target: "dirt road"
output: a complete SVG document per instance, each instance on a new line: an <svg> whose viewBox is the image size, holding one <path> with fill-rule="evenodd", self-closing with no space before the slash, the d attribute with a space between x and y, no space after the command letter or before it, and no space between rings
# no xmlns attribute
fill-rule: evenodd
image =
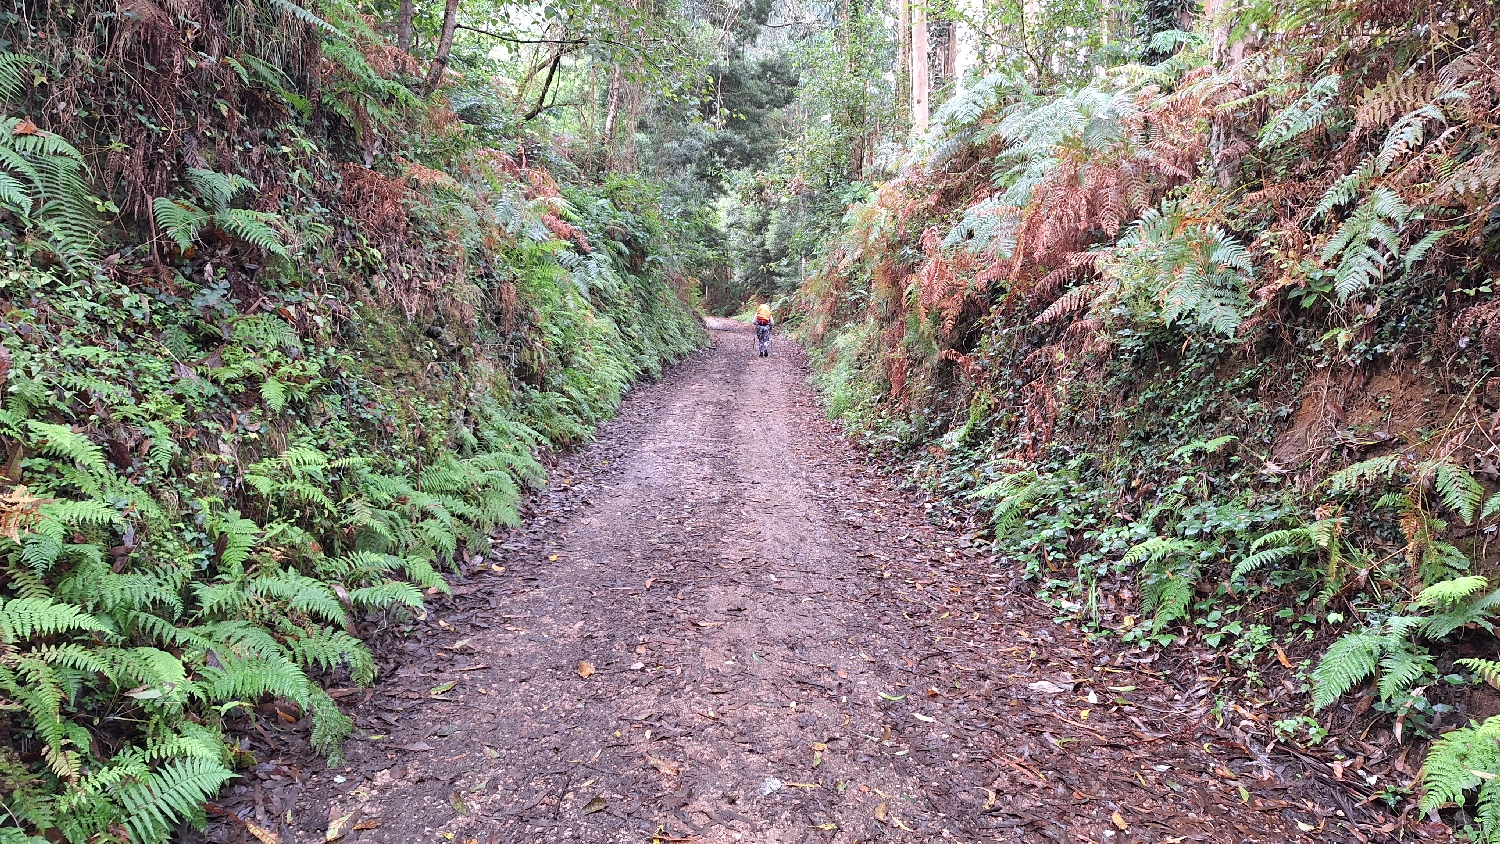
<svg viewBox="0 0 1500 844"><path fill-rule="evenodd" d="M1011 572L961 536L929 526L920 503L895 492L819 415L798 353L782 342L768 360L755 357L747 327L715 332L715 347L634 393L595 443L561 464L539 515L507 541L489 572L473 578L435 608L417 637L383 657L395 669L369 694L351 696L358 725L346 768L317 770L256 816L303 842L324 841L331 823L346 842L498 842L1223 841L1345 840L1343 812L1358 812L1341 793L1307 786L1316 775L1208 716L1213 697L1195 677L1154 673L1130 655L1094 650L1014 585ZM271 793L279 781L273 773L239 787Z"/></svg>

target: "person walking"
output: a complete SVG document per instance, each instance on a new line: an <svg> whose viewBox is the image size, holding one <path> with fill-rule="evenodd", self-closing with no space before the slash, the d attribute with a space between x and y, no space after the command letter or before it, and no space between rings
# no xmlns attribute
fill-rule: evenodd
<svg viewBox="0 0 1500 844"><path fill-rule="evenodd" d="M754 322L756 332L758 356L763 357L768 357L770 352L771 332L774 321L769 304L762 302L757 309Z"/></svg>

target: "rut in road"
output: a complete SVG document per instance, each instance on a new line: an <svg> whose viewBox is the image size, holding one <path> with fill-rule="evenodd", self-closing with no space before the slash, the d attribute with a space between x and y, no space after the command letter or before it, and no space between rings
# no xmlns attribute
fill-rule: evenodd
<svg viewBox="0 0 1500 844"><path fill-rule="evenodd" d="M1356 807L1341 791L1309 784L1317 773L1271 756L1240 732L1210 731L1208 685L1194 676L1152 672L1136 655L1094 649L1017 589L1011 573L961 535L929 526L920 503L895 492L818 413L801 357L784 341L767 360L756 357L748 327L715 331L715 347L634 393L597 441L559 466L541 514L505 542L491 572L471 579L445 611L436 609L400 667L359 704L347 768L317 772L302 790L292 817L298 841L322 841L331 822L346 842L587 842L1128 841L1339 841Z"/></svg>

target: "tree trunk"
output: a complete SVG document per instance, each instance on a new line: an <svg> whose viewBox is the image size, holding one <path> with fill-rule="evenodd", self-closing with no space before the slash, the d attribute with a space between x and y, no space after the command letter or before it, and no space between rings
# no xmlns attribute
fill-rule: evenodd
<svg viewBox="0 0 1500 844"><path fill-rule="evenodd" d="M1231 190L1238 184L1243 156L1249 148L1249 143L1239 122L1230 115L1221 115L1212 120L1209 145L1216 181L1222 190ZM1212 28L1211 50L1214 64L1231 79L1236 77L1230 72L1243 58L1243 42L1230 42L1233 25L1233 13L1229 4L1223 0L1207 0L1203 6L1204 17ZM1238 91L1237 85L1229 89Z"/></svg>
<svg viewBox="0 0 1500 844"><path fill-rule="evenodd" d="M974 27L969 24L967 14L970 10L971 3L960 0L959 8L962 13L959 20L953 22L954 60L954 96L962 94L965 89L965 76L979 64L978 35Z"/></svg>
<svg viewBox="0 0 1500 844"><path fill-rule="evenodd" d="M412 44L413 30L414 0L401 0L397 15L396 28L396 40L397 46L402 52L410 53Z"/></svg>
<svg viewBox="0 0 1500 844"><path fill-rule="evenodd" d="M897 49L895 73L897 89L898 107L904 110L910 105L910 80L909 76L911 48L911 0L898 0L898 18Z"/></svg>
<svg viewBox="0 0 1500 844"><path fill-rule="evenodd" d="M424 97L432 95L437 89L447 68L456 30L459 0L447 0L444 16L444 23L436 54L423 90Z"/></svg>
<svg viewBox="0 0 1500 844"><path fill-rule="evenodd" d="M925 0L918 0L912 7L911 22L911 111L913 130L919 134L927 131L929 123L929 65L930 61L926 15Z"/></svg>
<svg viewBox="0 0 1500 844"><path fill-rule="evenodd" d="M606 113L602 133L602 140L608 156L611 151L615 124L617 119L620 101L622 77L622 68L617 65L612 68L608 88Z"/></svg>

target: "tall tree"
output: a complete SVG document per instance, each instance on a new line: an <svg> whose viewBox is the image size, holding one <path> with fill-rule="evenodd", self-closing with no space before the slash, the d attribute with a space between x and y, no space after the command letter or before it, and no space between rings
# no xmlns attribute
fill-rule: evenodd
<svg viewBox="0 0 1500 844"><path fill-rule="evenodd" d="M905 108L909 103L910 98L911 34L911 0L898 0L898 21L895 75L896 79L898 106Z"/></svg>
<svg viewBox="0 0 1500 844"><path fill-rule="evenodd" d="M447 0L442 31L434 60L423 88L423 96L431 96L437 89L447 68L456 30L459 0Z"/></svg>
<svg viewBox="0 0 1500 844"><path fill-rule="evenodd" d="M396 46L403 52L409 53L411 49L413 34L414 0L401 0L398 10L396 26Z"/></svg>
<svg viewBox="0 0 1500 844"><path fill-rule="evenodd" d="M926 133L929 123L929 68L930 62L927 21L925 0L918 0L911 7L911 115L913 130L919 133Z"/></svg>

